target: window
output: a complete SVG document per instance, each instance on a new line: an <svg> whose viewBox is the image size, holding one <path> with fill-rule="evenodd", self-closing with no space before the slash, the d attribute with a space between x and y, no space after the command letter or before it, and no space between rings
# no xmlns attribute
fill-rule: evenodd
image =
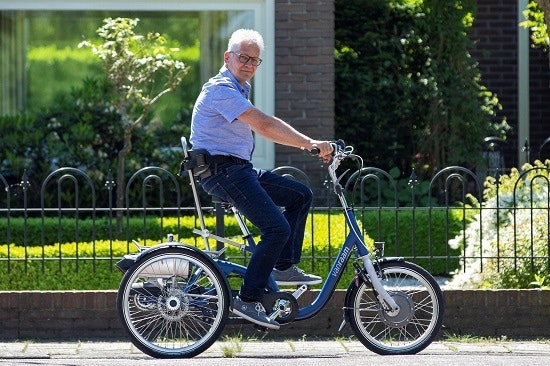
<svg viewBox="0 0 550 366"><path fill-rule="evenodd" d="M200 86L219 69L223 61L223 52L227 45L227 40L232 31L240 27L255 28L263 34L266 44L266 49L262 56L265 61L254 79L254 104L269 114L274 112L274 67L273 63L274 39L274 5L272 0L194 1L143 1L112 0L107 3L94 3L86 1L54 1L0 0L0 77L2 81L0 89L0 114L13 114L23 111L33 111L51 104L58 93L68 92L85 78L102 72L98 62L88 49L78 49L77 45L84 38L95 37L95 31L106 17L123 17L140 18L136 31L142 34L151 31L163 33L176 40L183 46L184 61L192 67L179 91L162 98L160 106L155 106L155 112L160 119L169 119L183 106L190 108L200 90ZM273 167L274 153L273 145L258 137L255 154L255 164L268 168Z"/></svg>

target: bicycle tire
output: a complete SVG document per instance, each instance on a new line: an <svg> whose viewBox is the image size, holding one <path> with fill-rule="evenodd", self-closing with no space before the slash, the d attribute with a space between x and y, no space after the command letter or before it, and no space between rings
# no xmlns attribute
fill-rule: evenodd
<svg viewBox="0 0 550 366"><path fill-rule="evenodd" d="M384 287L401 308L397 314L391 314L383 310L370 284L361 282L357 285L353 282L348 289L349 293L346 297L346 306L347 318L354 333L362 344L375 353L382 355L415 354L426 348L438 334L441 328L444 312L444 299L441 289L433 277L420 266L404 261L390 261L379 264L383 275L381 280Z"/></svg>
<svg viewBox="0 0 550 366"><path fill-rule="evenodd" d="M204 254L180 247L170 247L152 251L128 270L121 281L116 300L118 315L133 344L144 353L156 358L188 358L193 357L205 351L218 339L227 321L231 297L224 278L213 262Z"/></svg>

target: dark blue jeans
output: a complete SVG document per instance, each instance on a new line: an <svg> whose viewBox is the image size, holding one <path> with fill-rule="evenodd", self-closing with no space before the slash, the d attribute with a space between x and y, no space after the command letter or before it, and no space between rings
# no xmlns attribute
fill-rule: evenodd
<svg viewBox="0 0 550 366"><path fill-rule="evenodd" d="M212 176L201 180L201 185L206 192L229 202L241 212L260 232L261 237L257 247L250 259L240 292L240 296L243 301L256 301L261 299L271 272L275 265L281 266L295 264L300 261L306 220L312 200L312 192L307 186L297 181L276 174L269 171L253 168L252 164L225 163L216 165Z"/></svg>

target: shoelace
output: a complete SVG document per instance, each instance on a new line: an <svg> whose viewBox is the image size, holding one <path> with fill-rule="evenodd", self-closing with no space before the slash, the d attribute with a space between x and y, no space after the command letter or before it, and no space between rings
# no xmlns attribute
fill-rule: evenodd
<svg viewBox="0 0 550 366"><path fill-rule="evenodd" d="M262 312L266 313L265 312L265 310L263 306L260 302L256 302L255 307L255 309L258 313L258 315Z"/></svg>

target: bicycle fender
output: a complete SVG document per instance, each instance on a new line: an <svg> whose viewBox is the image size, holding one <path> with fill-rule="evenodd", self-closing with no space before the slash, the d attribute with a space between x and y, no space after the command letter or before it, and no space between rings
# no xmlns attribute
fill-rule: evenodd
<svg viewBox="0 0 550 366"><path fill-rule="evenodd" d="M404 257L383 257L378 260L378 263L398 262L403 262L405 261Z"/></svg>
<svg viewBox="0 0 550 366"><path fill-rule="evenodd" d="M206 254L201 250L192 245L179 242L164 242L166 243L161 243L148 248L145 250L139 253L125 255L120 261L116 263L116 267L124 273L133 266L138 264L144 257L159 250L166 248L175 248L182 249L186 251L190 251L195 253L199 255L204 259L210 262L217 270L221 272L218 265L215 260ZM222 275L225 283L225 286L231 294L231 287L226 275ZM231 307L233 299L231 297L230 301Z"/></svg>
<svg viewBox="0 0 550 366"><path fill-rule="evenodd" d="M190 250L196 253L200 253L200 255L206 258L215 264L211 257L205 254L199 249L191 245L179 242L165 242L152 246L141 252L137 253L124 255L122 259L118 261L115 265L117 269L124 273L130 268L141 261L145 256L153 252L161 249L173 247L174 248L178 248L186 250Z"/></svg>

